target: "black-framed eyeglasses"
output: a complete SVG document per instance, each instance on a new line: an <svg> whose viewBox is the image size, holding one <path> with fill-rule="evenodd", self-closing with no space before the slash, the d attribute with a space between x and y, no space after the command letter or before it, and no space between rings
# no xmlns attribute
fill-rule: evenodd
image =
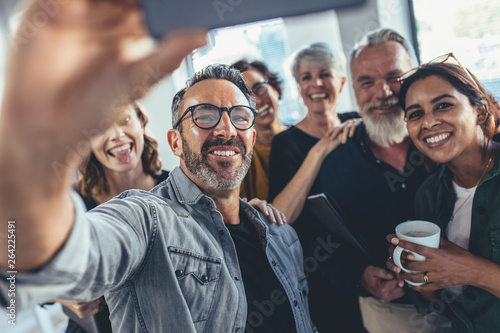
<svg viewBox="0 0 500 333"><path fill-rule="evenodd" d="M259 82L253 85L251 90L254 95L258 97L264 96L268 91L268 80L263 80L265 81Z"/></svg>
<svg viewBox="0 0 500 333"><path fill-rule="evenodd" d="M191 112L192 120L196 126L202 129L210 129L218 125L222 116L222 112L224 111L228 112L229 117L232 124L236 129L244 131L250 129L254 124L257 110L251 107L243 105L237 105L230 108L220 108L211 104L204 103L188 107L179 119L173 128L177 128L182 120L188 112Z"/></svg>
<svg viewBox="0 0 500 333"><path fill-rule="evenodd" d="M467 75L476 88L478 88L478 86L476 82L470 73L466 68L462 66L458 59L455 57L453 53L448 53L437 57L433 59L426 63L414 68L400 76L397 80L402 84L403 84L405 80L415 73L420 69L430 64L434 64L443 63L447 62L449 59L453 59L456 63Z"/></svg>

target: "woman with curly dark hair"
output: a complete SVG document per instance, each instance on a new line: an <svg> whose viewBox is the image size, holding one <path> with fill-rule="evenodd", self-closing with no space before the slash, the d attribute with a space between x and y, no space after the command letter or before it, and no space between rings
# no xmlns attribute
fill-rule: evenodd
<svg viewBox="0 0 500 333"><path fill-rule="evenodd" d="M133 103L120 114L115 122L107 132L91 140L92 151L80 167L81 176L77 184L77 190L84 199L89 210L128 189L140 189L149 190L157 184L168 177L168 172L161 169L162 164L159 156L157 140L152 136L146 128L148 117L138 104Z"/></svg>
<svg viewBox="0 0 500 333"><path fill-rule="evenodd" d="M281 124L278 113L279 101L282 96L282 82L279 78L276 73L271 72L263 62L257 61L250 62L243 59L232 64L232 67L240 71L245 79L250 90L252 91L258 113L256 117L254 127L257 132L256 142L253 150L252 163L249 170L240 187L240 195L249 199L256 198L267 200L269 185L268 173L269 167L269 160L271 149L271 144L274 136L285 130L287 126Z"/></svg>
<svg viewBox="0 0 500 333"><path fill-rule="evenodd" d="M113 124L106 132L91 139L91 151L87 158L83 161L79 169L81 174L77 184L77 190L84 200L88 211L129 189L137 189L150 190L168 177L168 171L162 170L162 164L159 156L157 140L152 136L146 128L148 118L143 109L134 102L122 110ZM109 317L109 312L103 296L97 300L89 302L58 301L64 305L64 311L70 318L66 333L94 332L104 333L112 332Z"/></svg>

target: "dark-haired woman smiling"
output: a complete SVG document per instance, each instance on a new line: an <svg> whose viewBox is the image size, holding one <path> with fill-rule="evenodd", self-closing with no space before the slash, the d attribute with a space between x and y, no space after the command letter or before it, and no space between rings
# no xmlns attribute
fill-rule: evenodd
<svg viewBox="0 0 500 333"><path fill-rule="evenodd" d="M442 237L439 249L432 249L407 242L388 235L388 241L426 256L426 261L411 261L415 258L409 254L404 266L411 270L424 272L413 274L402 272L389 258L387 266L397 272L401 285L404 279L424 284L420 286L410 286L416 291L425 299L431 300L430 309L439 302L442 311L452 318L452 332L500 332L500 232L500 144L492 140L499 126L499 104L470 73L461 66L448 63L435 63L422 66L412 75L405 79L400 94L400 101L405 111L409 135L419 150L434 161L442 164L441 170L430 177L422 186L416 196L415 202L416 216L420 219L434 222L441 227Z"/></svg>
<svg viewBox="0 0 500 333"><path fill-rule="evenodd" d="M158 142L147 130L148 117L142 108L135 102L121 110L115 122L104 134L94 137L91 141L91 152L81 165L80 170L81 175L76 188L84 200L88 211L118 195L123 191L130 189L141 189L149 191L156 185L168 177L168 172L161 169L162 165L158 150ZM59 301L66 307L65 312L71 317L66 332L70 333L91 332L111 332L111 324L109 320L109 311L103 297L101 299L89 302Z"/></svg>
<svg viewBox="0 0 500 333"><path fill-rule="evenodd" d="M281 124L278 113L279 103L282 96L282 82L276 74L271 72L263 62L257 61L248 62L247 60L242 59L233 64L232 67L240 71L245 79L250 90L252 91L258 113L255 119L254 127L257 132L256 141L254 147L251 166L240 187L240 196L248 198L256 198L267 200L269 187L269 162L272 141L275 136L285 130L287 126Z"/></svg>

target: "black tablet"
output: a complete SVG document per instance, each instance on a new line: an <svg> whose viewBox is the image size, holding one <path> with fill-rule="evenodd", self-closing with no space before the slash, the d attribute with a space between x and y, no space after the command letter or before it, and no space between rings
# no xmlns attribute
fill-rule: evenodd
<svg viewBox="0 0 500 333"><path fill-rule="evenodd" d="M306 202L306 206L314 219L325 226L331 233L335 239L335 241L348 246L366 257L369 261L373 261L373 258L367 246L351 229L344 219L344 215L338 204L326 193L308 196Z"/></svg>

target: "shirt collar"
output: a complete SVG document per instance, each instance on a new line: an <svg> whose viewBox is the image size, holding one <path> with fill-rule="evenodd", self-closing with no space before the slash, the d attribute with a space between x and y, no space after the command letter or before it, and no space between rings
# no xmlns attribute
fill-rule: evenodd
<svg viewBox="0 0 500 333"><path fill-rule="evenodd" d="M197 203L201 198L206 197L201 191L197 185L184 173L181 168L177 166L171 172L169 177L171 181L173 189L176 195L179 202L183 204L187 204L192 205Z"/></svg>
<svg viewBox="0 0 500 333"><path fill-rule="evenodd" d="M452 181L453 175L451 171L443 164L441 168L438 172L438 183L443 182L448 190L453 190ZM491 170L486 173L479 183L478 186L492 178L500 174L500 154L497 154L494 164Z"/></svg>
<svg viewBox="0 0 500 333"><path fill-rule="evenodd" d="M180 167L176 167L169 173L169 178L178 200L180 204L194 205L198 203L202 198L206 198L212 205L215 210L215 205L212 199L202 193L198 186L184 173ZM257 230L260 240L264 246L268 240L268 229L266 225L262 220L262 214L248 203L243 201L240 198L240 210L246 215Z"/></svg>

